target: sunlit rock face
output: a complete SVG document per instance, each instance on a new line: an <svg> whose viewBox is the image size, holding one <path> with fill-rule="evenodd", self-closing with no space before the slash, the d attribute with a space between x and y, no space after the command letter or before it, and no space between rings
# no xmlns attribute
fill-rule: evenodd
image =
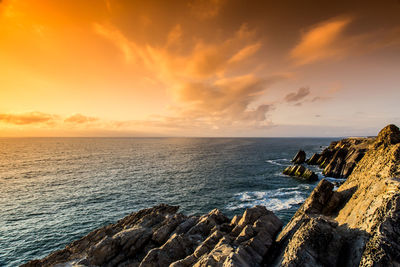
<svg viewBox="0 0 400 267"><path fill-rule="evenodd" d="M62 250L56 252L43 259L29 262L23 266L53 266L57 264L75 264L81 266L245 266L260 266L274 241L277 234L282 229L282 223L273 213L262 206L257 206L246 210L242 216L235 216L231 221L216 209L203 216L186 216L177 212L178 207L165 205L164 204L136 212L126 217L115 224L109 225L94 231L81 239L72 243Z"/></svg>
<svg viewBox="0 0 400 267"><path fill-rule="evenodd" d="M362 159L365 154L370 148L375 139L376 138L365 138L351 137L336 142L332 142L329 146L320 153L317 153L310 157L306 162L309 165L318 165L323 169L323 173L325 176L337 178L347 178L352 172L358 162Z"/></svg>
<svg viewBox="0 0 400 267"><path fill-rule="evenodd" d="M318 180L318 176L312 171L301 165L294 165L288 167L282 172L283 174L298 178L303 180L310 181L316 181Z"/></svg>
<svg viewBox="0 0 400 267"><path fill-rule="evenodd" d="M396 126L390 125L382 130L376 138L363 139L359 144L368 146L366 153L358 163L344 184L334 191L331 183L323 179L302 206L278 236L275 249L266 260L269 265L288 266L398 266L400 261L400 131ZM329 147L337 147L344 140L334 143Z"/></svg>

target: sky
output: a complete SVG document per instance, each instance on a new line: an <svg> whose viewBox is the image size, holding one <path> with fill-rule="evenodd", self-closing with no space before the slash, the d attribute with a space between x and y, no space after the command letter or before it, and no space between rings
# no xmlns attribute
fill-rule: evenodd
<svg viewBox="0 0 400 267"><path fill-rule="evenodd" d="M400 125L400 0L365 1L285 0L280 1L210 0L168 1L102 0L0 0L0 137L61 136L166 136L233 137L354 136L375 135L381 128L390 123Z"/></svg>

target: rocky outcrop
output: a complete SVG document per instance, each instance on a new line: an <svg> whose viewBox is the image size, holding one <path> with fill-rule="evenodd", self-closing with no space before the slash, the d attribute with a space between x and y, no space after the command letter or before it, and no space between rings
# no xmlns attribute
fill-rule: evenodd
<svg viewBox="0 0 400 267"><path fill-rule="evenodd" d="M306 158L306 154L303 150L299 150L295 156L292 160L292 163L297 164L301 164L305 162Z"/></svg>
<svg viewBox="0 0 400 267"><path fill-rule="evenodd" d="M339 154L341 149L347 148L346 156L339 156L346 161L349 152L355 146L365 150L365 154L358 162L345 182L335 192L334 185L325 179L321 180L314 190L277 237L283 223L271 212L261 205L246 210L242 216L235 216L231 221L216 209L203 216L186 216L177 212L178 207L162 205L136 212L113 224L96 230L79 240L72 243L62 250L53 253L43 259L29 262L23 266L209 266L374 266L400 266L400 131L395 125L389 125L382 130L376 138L344 140L332 144L330 150L332 155ZM320 157L315 156L313 160L319 160L326 152L322 152Z"/></svg>
<svg viewBox="0 0 400 267"><path fill-rule="evenodd" d="M282 223L273 213L262 206L257 206L246 210L242 216L235 216L231 221L216 209L203 216L186 216L177 212L178 207L163 204L152 208L141 210L128 216L114 224L109 225L94 231L81 239L70 244L64 249L53 253L43 259L30 261L22 266L53 266L57 264L68 266L74 265L83 266L171 266L177 267L190 266L260 266L273 243L277 234L282 229Z"/></svg>
<svg viewBox="0 0 400 267"><path fill-rule="evenodd" d="M301 165L293 165L295 166L290 166L286 168L283 172L283 174L298 178L309 181L317 181L318 179L318 175L317 175L312 171L308 169Z"/></svg>
<svg viewBox="0 0 400 267"><path fill-rule="evenodd" d="M347 138L337 142L333 142L325 149L319 154L317 153L307 160L306 163L310 165L318 165L323 169L323 173L325 176L337 178L347 178L351 173L356 165L363 157L368 150L369 150L375 139L373 138L363 138L354 137L350 138Z"/></svg>
<svg viewBox="0 0 400 267"><path fill-rule="evenodd" d="M276 245L266 259L268 265L279 266L400 266L400 131L395 125L389 125L382 130L374 141L369 144L370 148L366 152L344 184L334 191L331 183L323 179L278 236Z"/></svg>

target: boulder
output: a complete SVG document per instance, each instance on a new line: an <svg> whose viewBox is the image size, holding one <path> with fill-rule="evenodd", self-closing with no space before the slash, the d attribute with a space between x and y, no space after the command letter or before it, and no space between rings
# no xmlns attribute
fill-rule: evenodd
<svg viewBox="0 0 400 267"><path fill-rule="evenodd" d="M312 171L301 165L294 165L286 168L283 172L283 174L309 181L317 181L319 176Z"/></svg>
<svg viewBox="0 0 400 267"><path fill-rule="evenodd" d="M303 150L299 150L295 156L292 160L292 163L297 164L301 164L305 162L306 158L306 154Z"/></svg>

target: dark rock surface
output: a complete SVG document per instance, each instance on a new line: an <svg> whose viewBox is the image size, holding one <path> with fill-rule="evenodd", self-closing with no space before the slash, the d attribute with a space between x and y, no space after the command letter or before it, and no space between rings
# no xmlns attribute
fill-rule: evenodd
<svg viewBox="0 0 400 267"><path fill-rule="evenodd" d="M317 153L312 156L305 162L309 165L318 165L323 169L323 173L325 176L337 178L347 178L351 173L356 165L363 157L368 150L369 150L375 139L373 138L363 138L351 137L353 138L348 138L335 142L333 142L319 154Z"/></svg>
<svg viewBox="0 0 400 267"><path fill-rule="evenodd" d="M187 266L260 266L264 257L268 252L282 226L282 222L270 211L261 205L246 210L242 216L235 216L231 221L216 209L207 214L200 217L194 216L185 217L182 213L177 213L178 207L163 204L149 209L141 210L128 216L114 224L103 227L72 243L62 250L56 251L43 259L30 261L22 266L52 266L60 264L60 266Z"/></svg>
<svg viewBox="0 0 400 267"><path fill-rule="evenodd" d="M318 176L312 171L301 165L294 165L286 168L283 172L283 174L298 178L309 181L316 181L318 180Z"/></svg>
<svg viewBox="0 0 400 267"><path fill-rule="evenodd" d="M295 156L292 160L292 163L297 164L301 164L305 162L306 158L306 154L303 150L299 150Z"/></svg>

